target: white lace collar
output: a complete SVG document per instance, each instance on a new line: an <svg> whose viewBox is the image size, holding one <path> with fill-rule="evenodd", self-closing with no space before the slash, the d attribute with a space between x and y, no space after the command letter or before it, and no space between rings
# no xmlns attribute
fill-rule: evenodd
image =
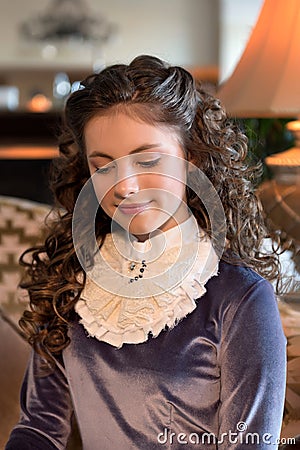
<svg viewBox="0 0 300 450"><path fill-rule="evenodd" d="M85 286L75 308L81 319L80 321L90 336L119 348L125 343L135 344L145 342L150 332L155 338L166 326L171 328L197 307L195 300L204 295L206 282L218 273L218 258L209 239L199 228L195 219L192 215L188 220L179 225L144 242L139 242L121 230L106 236L104 243L97 255L93 269L88 272ZM144 268L142 278L138 278L141 268Z"/></svg>

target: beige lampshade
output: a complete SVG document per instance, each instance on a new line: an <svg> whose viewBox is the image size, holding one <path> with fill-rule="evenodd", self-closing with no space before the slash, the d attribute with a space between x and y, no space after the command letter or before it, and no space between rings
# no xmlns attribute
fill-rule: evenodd
<svg viewBox="0 0 300 450"><path fill-rule="evenodd" d="M230 78L221 85L217 93L226 109L232 116L241 117L294 117L300 115L300 0L265 0L260 15L240 60Z"/></svg>

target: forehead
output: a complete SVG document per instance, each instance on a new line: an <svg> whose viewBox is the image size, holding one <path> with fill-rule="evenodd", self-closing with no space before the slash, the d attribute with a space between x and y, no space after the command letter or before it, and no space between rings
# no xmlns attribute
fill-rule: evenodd
<svg viewBox="0 0 300 450"><path fill-rule="evenodd" d="M96 116L89 120L85 127L85 142L87 155L96 151L100 151L114 158L125 156L134 150L144 146L155 146L162 151L173 154L180 154L181 148L179 136L176 130L172 127L162 125L145 123L135 118L122 113L115 113L110 115L100 116Z"/></svg>

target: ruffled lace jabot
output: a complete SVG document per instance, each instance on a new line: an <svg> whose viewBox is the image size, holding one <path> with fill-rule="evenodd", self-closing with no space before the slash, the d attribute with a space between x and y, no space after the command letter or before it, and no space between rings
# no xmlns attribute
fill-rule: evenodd
<svg viewBox="0 0 300 450"><path fill-rule="evenodd" d="M217 275L219 260L208 237L199 228L195 219L192 215L187 221L163 233L157 234L144 242L139 242L121 230L115 233L107 235L103 244L95 259L94 268L88 272L85 286L75 308L81 319L80 321L90 336L119 348L125 343L134 344L145 342L151 332L154 338L166 327L172 328L182 319L197 307L195 300L203 296L206 291L205 284L213 276Z"/></svg>

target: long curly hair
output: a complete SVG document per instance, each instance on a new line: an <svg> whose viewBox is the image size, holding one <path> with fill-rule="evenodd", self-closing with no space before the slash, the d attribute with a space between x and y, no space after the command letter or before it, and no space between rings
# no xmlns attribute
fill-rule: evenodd
<svg viewBox="0 0 300 450"><path fill-rule="evenodd" d="M189 72L180 67L169 65L154 56L139 56L128 65L118 64L106 68L98 74L91 75L82 82L79 90L71 94L66 103L61 134L59 139L60 157L53 161L51 184L56 201L56 219L51 222L48 236L43 245L27 251L21 258L21 262L26 268L26 274L20 286L28 290L30 299L30 310L25 311L20 321L20 325L36 351L49 361L53 355L59 354L69 343L68 324L85 282L85 275L75 251L72 236L72 217L77 197L90 176L85 153L85 127L89 120L97 115L107 115L117 108L147 123L162 125L175 129L180 137L186 158L202 170L214 187L222 203L226 219L226 235L227 249L221 257L234 264L244 264L271 280L279 276L278 261L274 255L262 254L260 250L262 242L267 235L260 205L255 195L253 180L257 179L261 169L258 165L251 166L247 160L247 138L227 115L219 100L206 92L195 81ZM211 233L209 217L201 201L191 190L187 188L187 203L200 225L207 233ZM111 220L99 206L95 223L95 232L100 245L106 234L110 232Z"/></svg>

